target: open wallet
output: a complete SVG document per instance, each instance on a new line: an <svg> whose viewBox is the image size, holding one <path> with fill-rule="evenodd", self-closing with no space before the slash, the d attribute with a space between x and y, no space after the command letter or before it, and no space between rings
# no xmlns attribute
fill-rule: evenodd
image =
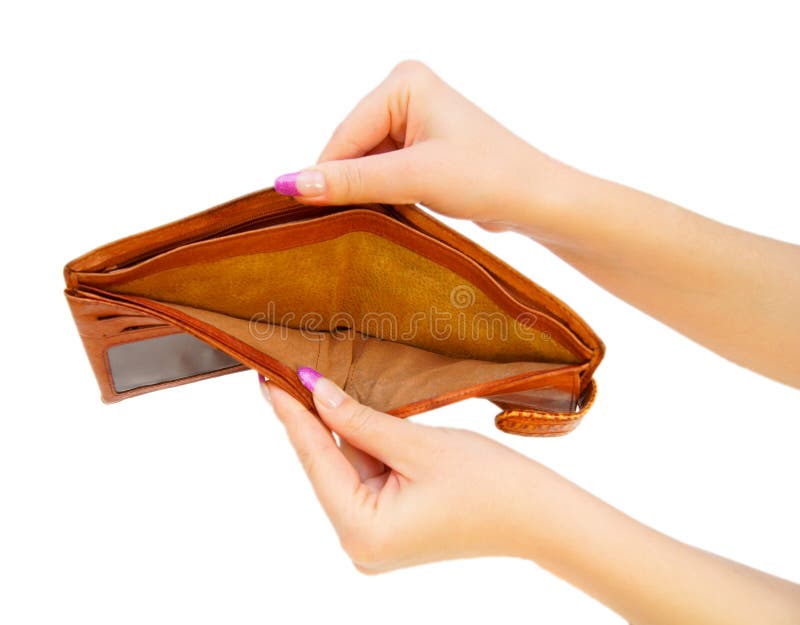
<svg viewBox="0 0 800 625"><path fill-rule="evenodd" d="M401 418L471 397L485 398L501 409L494 422L502 431L523 435L557 436L575 429L597 394L593 375L604 354L604 345L583 319L557 298L472 241L414 205L369 204L342 206L308 206L268 188L173 222L105 245L69 262L64 269L66 297L105 402L114 402L144 393L253 368L314 411L311 393L301 384L295 372L304 365L316 369L362 403Z"/></svg>

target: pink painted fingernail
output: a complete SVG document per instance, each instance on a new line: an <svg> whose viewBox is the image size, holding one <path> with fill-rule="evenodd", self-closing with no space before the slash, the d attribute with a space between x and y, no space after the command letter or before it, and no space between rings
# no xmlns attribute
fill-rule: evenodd
<svg viewBox="0 0 800 625"><path fill-rule="evenodd" d="M321 373L310 367L300 367L297 371L297 375L301 382L309 391L313 392L318 380L323 377Z"/></svg>
<svg viewBox="0 0 800 625"><path fill-rule="evenodd" d="M313 393L318 406L320 406L320 402L329 409L334 409L338 407L343 403L347 396L344 391L331 380L326 378L320 373L312 368L306 367L302 367L297 370L297 375L305 387Z"/></svg>
<svg viewBox="0 0 800 625"><path fill-rule="evenodd" d="M284 195L296 196L313 197L322 195L325 191L325 179L323 173L317 170L305 170L297 172L280 175L274 182L274 187L277 192Z"/></svg>

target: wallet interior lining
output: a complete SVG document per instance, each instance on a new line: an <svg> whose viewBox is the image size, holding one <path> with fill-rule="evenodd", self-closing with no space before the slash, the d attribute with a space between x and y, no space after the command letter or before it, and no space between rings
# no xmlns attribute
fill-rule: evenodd
<svg viewBox="0 0 800 625"><path fill-rule="evenodd" d="M291 367L312 366L344 386L349 393L378 409L386 410L473 385L525 373L547 371L582 360L555 339L520 322L480 288L451 269L373 232L353 231L328 239L287 248L182 264L127 280L123 273L115 283L104 285L109 291L142 296L173 306L242 340ZM201 244L217 246L223 239ZM272 338L264 338L273 327Z"/></svg>
<svg viewBox="0 0 800 625"><path fill-rule="evenodd" d="M405 345L347 331L318 332L278 326L263 322L250 322L227 315L171 303L170 306L212 325L294 369L304 366L312 367L342 386L350 395L378 410L387 411L451 391L522 374L551 371L560 368L564 364L525 361L502 363L450 357ZM573 399L564 397L565 406Z"/></svg>

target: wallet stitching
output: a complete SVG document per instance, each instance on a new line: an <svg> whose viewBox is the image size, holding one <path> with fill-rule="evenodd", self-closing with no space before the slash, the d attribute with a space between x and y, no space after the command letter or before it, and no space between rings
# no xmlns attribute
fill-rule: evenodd
<svg viewBox="0 0 800 625"><path fill-rule="evenodd" d="M314 369L317 370L320 368L319 364L321 356L322 349L322 345L324 341L324 339L322 340L317 341L317 351L315 360L314 365Z"/></svg>

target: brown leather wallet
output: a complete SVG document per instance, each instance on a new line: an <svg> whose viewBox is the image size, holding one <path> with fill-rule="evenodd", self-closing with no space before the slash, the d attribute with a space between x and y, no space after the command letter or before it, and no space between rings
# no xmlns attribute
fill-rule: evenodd
<svg viewBox="0 0 800 625"><path fill-rule="evenodd" d="M592 403L597 389L592 376L603 356L605 346L585 322L565 304L496 257L414 205L307 206L267 188L188 217L105 245L65 265L65 294L105 402L113 402L148 392L249 368L255 369L313 410L312 396L296 377L297 367L310 366L336 382L359 401L401 418L470 397L484 397L503 409L494 421L501 430L522 435L556 436L573 430Z"/></svg>

